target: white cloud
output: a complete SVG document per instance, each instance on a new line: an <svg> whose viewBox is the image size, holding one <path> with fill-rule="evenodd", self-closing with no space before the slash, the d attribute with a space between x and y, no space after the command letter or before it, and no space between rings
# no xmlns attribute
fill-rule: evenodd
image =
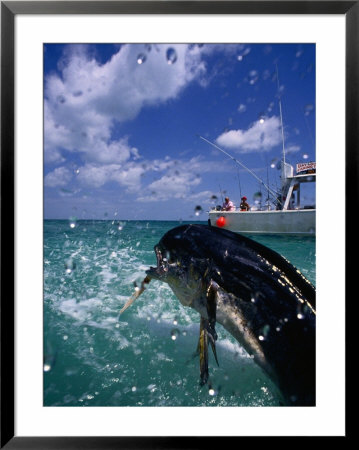
<svg viewBox="0 0 359 450"><path fill-rule="evenodd" d="M153 45L134 44L123 45L104 65L97 61L91 47L84 45L70 45L65 48L63 58L58 64L59 74L53 73L45 78L45 124L45 161L49 163L63 163L63 150L71 152L80 152L84 158L94 162L111 163L122 163L126 156L139 157L138 149L129 153L124 148L123 137L113 140L112 133L115 124L135 119L143 108L161 104L177 97L187 85L195 80L205 87L211 80L218 69L214 69L214 73L207 73L207 67L204 58L216 51L224 52L228 55L234 55L241 46L224 44L191 45L181 44L171 45L172 54L175 54L175 61L170 65L166 56L170 46L166 44ZM142 64L137 63L141 54L146 56Z"/></svg>
<svg viewBox="0 0 359 450"><path fill-rule="evenodd" d="M302 148L298 145L290 144L291 145L286 146L285 150L287 154L291 154L299 152L301 149Z"/></svg>
<svg viewBox="0 0 359 450"><path fill-rule="evenodd" d="M196 157L189 160L169 160L161 165L159 161L155 161L147 167L151 170L160 171L164 172L162 176L148 185L144 194L139 195L137 201L164 201L170 199L180 199L185 198L189 200L204 201L205 198L209 199L211 194L207 191L203 193L193 193L192 191L195 187L199 186L202 180L201 176L208 172L217 171L228 171L227 163L218 164L218 162L204 161L200 157Z"/></svg>
<svg viewBox="0 0 359 450"><path fill-rule="evenodd" d="M280 121L278 117L274 116L265 119L262 123L258 121L251 125L251 127L246 130L240 130L242 129L228 131L220 135L216 140L217 144L226 148L236 150L239 152L243 153L259 151L267 151L280 144L281 140Z"/></svg>
<svg viewBox="0 0 359 450"><path fill-rule="evenodd" d="M44 182L45 186L50 187L63 187L67 185L70 181L73 175L72 174L70 170L65 167L62 166L49 173L45 176Z"/></svg>
<svg viewBox="0 0 359 450"><path fill-rule="evenodd" d="M141 176L144 174L145 170L141 165L130 162L124 165L118 164L110 164L102 165L90 163L85 165L79 169L78 180L82 185L99 188L106 184L108 182L116 182L121 186L126 188L128 192L137 192L141 187Z"/></svg>
<svg viewBox="0 0 359 450"><path fill-rule="evenodd" d="M172 174L165 174L159 179L151 183L146 190L149 195L142 195L138 197L137 201L152 201L167 200L171 198L176 199L181 199L187 197L191 188L200 184L201 179L190 173L182 172L184 173Z"/></svg>
<svg viewBox="0 0 359 450"><path fill-rule="evenodd" d="M124 45L107 63L101 64L82 46L68 47L60 66L61 76L53 74L45 79L45 157L47 162L60 162L62 149L72 152L80 152L92 161L107 163L119 163L130 156L123 140L112 141L112 128L116 122L123 122L134 119L145 106L160 104L174 98L192 81L201 77L205 72L205 66L201 59L201 54L205 53L205 49L191 48L185 45L173 45L176 58L175 63L169 65L166 56L167 45L159 45L148 51L144 45ZM143 64L137 63L139 53L146 53L147 57ZM131 155L139 157L138 150Z"/></svg>
<svg viewBox="0 0 359 450"><path fill-rule="evenodd" d="M156 190L161 198L179 198L185 195L191 195L191 189L200 183L199 173L219 168L194 158L188 161L162 160L146 161L142 159L139 149L132 147L128 136L114 136L114 131L119 129L117 124L135 119L142 109L151 106L155 106L177 98L186 86L195 80L205 87L214 74L208 74L204 58L217 50L225 51L227 55L235 53L237 46L219 45L172 45L175 60L168 61L165 54L169 46L165 44L148 46L136 45L123 45L104 65L97 61L91 47L83 45L71 45L66 47L62 60L58 64L59 73L48 75L45 80L44 124L45 162L52 165L62 165L48 174L45 179L46 186L52 187L59 186L63 187L72 180L73 174L65 165L69 153L78 153L84 164L78 166L79 172L76 177L76 182L80 186L99 188L110 182L114 182L131 193L139 193L143 188L143 175L150 172L158 172L160 177L146 188L147 192ZM137 63L141 53L147 56L141 65Z"/></svg>

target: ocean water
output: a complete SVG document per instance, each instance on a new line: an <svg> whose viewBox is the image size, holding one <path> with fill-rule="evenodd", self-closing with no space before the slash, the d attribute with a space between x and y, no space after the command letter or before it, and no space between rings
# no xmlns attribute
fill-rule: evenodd
<svg viewBox="0 0 359 450"><path fill-rule="evenodd" d="M218 334L217 349L219 368L209 350L210 384L199 387L199 359L193 355L197 347L199 331L199 314L189 308L183 307L167 285L153 279L142 295L119 318L119 311L134 291L134 283L140 284L148 267L156 265L154 246L166 231L180 224L180 222L150 221L76 221L44 220L44 393L43 406L279 406L275 387L253 360L218 323L216 329ZM315 286L315 237L266 235L247 235L287 257Z"/></svg>

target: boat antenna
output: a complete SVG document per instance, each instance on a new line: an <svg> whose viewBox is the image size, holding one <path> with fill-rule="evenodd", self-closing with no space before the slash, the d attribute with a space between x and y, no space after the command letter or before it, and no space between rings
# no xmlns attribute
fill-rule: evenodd
<svg viewBox="0 0 359 450"><path fill-rule="evenodd" d="M248 168L242 163L227 152L212 142L208 140L200 135L198 135L200 138L217 149L219 150L247 171L258 181L265 186L268 191L276 198L278 196L269 187L251 170Z"/></svg>
<svg viewBox="0 0 359 450"><path fill-rule="evenodd" d="M276 63L277 84L278 96L279 104L280 118L281 124L282 140L283 158L283 164L285 164L285 152L284 133L283 121L282 112L282 108L280 90L279 80L278 67Z"/></svg>

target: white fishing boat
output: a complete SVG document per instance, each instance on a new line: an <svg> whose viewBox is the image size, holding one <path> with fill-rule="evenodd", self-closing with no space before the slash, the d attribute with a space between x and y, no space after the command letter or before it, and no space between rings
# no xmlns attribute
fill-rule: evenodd
<svg viewBox="0 0 359 450"><path fill-rule="evenodd" d="M301 205L301 186L305 183L316 183L316 162L310 162L296 164L296 172L294 176L294 167L286 162L286 158L281 99L279 85L278 67L277 69L278 98L282 138L281 185L278 193L273 190L251 170L238 160L214 143L201 136L200 138L223 153L248 172L268 191L268 202L264 208L253 208L243 211L238 208L232 211L222 211L220 207L213 208L209 213L209 225L222 227L235 232L275 234L295 234L316 235L316 210L315 205ZM270 204L269 200L270 196L272 200Z"/></svg>
<svg viewBox="0 0 359 450"><path fill-rule="evenodd" d="M301 186L305 183L315 183L316 179L316 163L314 162L297 164L295 176L293 166L282 160L281 169L281 190L275 201L274 209L270 209L269 204L263 209L251 209L247 211L241 211L238 207L233 211L223 211L218 207L212 209L209 213L209 223L213 226L218 226L235 232L275 234L296 234L315 235L316 225L316 210L315 205L302 205L301 200Z"/></svg>

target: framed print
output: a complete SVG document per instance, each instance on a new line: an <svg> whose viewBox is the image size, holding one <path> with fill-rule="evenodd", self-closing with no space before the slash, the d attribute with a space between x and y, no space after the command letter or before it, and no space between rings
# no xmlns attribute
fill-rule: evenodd
<svg viewBox="0 0 359 450"><path fill-rule="evenodd" d="M301 2L277 1L15 2L1 2L1 448L195 448L218 439L251 437L346 436L345 319L345 291L351 288L345 271L349 258L345 235L356 236L349 213L353 198L357 202L358 94L358 1Z"/></svg>

